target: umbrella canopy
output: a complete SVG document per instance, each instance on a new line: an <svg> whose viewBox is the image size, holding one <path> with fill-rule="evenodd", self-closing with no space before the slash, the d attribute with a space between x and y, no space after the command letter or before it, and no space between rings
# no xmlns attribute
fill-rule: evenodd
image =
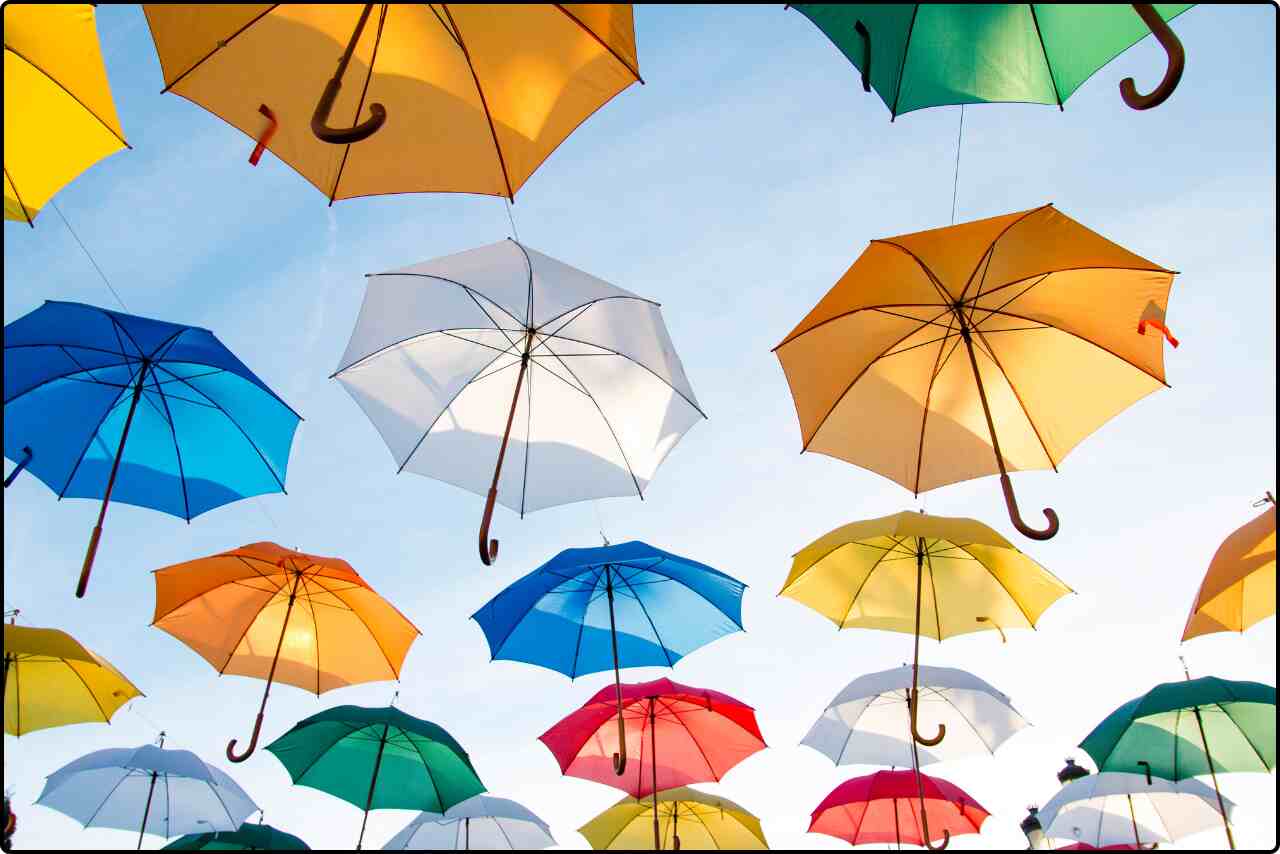
<svg viewBox="0 0 1280 854"><path fill-rule="evenodd" d="M507 799L478 794L441 813L422 812L386 844L383 850L540 850L557 844L545 822L521 804Z"/></svg>
<svg viewBox="0 0 1280 854"><path fill-rule="evenodd" d="M579 124L639 78L631 5L361 4L260 4L229 6L144 4L167 90L183 96L256 139L273 130L262 142L331 200L403 192L464 192L513 197L532 173Z"/></svg>
<svg viewBox="0 0 1280 854"><path fill-rule="evenodd" d="M85 722L108 722L119 708L142 693L107 661L86 648L65 632L53 629L4 625L4 733L19 736L41 729Z"/></svg>
<svg viewBox="0 0 1280 854"><path fill-rule="evenodd" d="M839 765L862 764L908 767L912 765L909 704L913 675L912 667L905 666L858 677L847 685L826 708L801 743L815 749ZM918 673L919 701L918 722L928 731L945 726L950 736L932 748L920 748L918 761L921 765L979 754L993 754L998 746L1029 724L1012 706L1009 698L975 675L959 669L921 666Z"/></svg>
<svg viewBox="0 0 1280 854"><path fill-rule="evenodd" d="M812 21L862 74L863 90L876 92L894 116L920 109L943 105L1002 102L1036 103L1060 107L1091 75L1152 32L1170 54L1170 67L1160 85L1151 96L1138 95L1131 77L1120 86L1125 102L1136 109L1146 109L1165 101L1179 80L1185 59L1180 42L1165 23L1195 4L1159 4L1152 6L1121 4L969 4L962 7L944 4L799 4L794 7Z"/></svg>
<svg viewBox="0 0 1280 854"><path fill-rule="evenodd" d="M379 596L348 563L338 558L310 555L263 541L155 571L156 605L153 624L188 645L222 674L230 673L268 680L250 745L244 754L233 753L234 739L228 746L228 759L242 762L256 747L271 683L279 681L319 693L368 681L397 680L410 646L421 632L396 609Z"/></svg>
<svg viewBox="0 0 1280 854"><path fill-rule="evenodd" d="M1276 612L1276 507L1268 492L1271 506L1256 518L1230 535L1217 550L1206 573L1184 630L1183 642L1200 635L1223 631L1242 631Z"/></svg>
<svg viewBox="0 0 1280 854"><path fill-rule="evenodd" d="M326 710L302 721L266 747L285 767L295 784L318 789L365 810L358 847L361 843L370 809L402 809L441 812L485 790L463 748L439 725L411 716L393 707L369 708L347 705Z"/></svg>
<svg viewBox="0 0 1280 854"><path fill-rule="evenodd" d="M1165 385L1161 331L1174 272L1141 258L1046 205L1032 210L872 242L829 293L775 349L787 377L799 417L804 449L836 457L888 477L916 494L948 484L999 472L1014 526L1025 535L1046 540L1058 531L1056 513L1045 530L1032 529L1020 517L1007 471L1055 468L1079 442L1124 408Z"/></svg>
<svg viewBox="0 0 1280 854"><path fill-rule="evenodd" d="M1045 836L1075 840L1096 848L1118 845L1145 845L1174 842L1183 837L1209 829L1220 821L1213 789L1197 780L1189 779L1175 782L1154 777L1149 783L1143 774L1103 772L1072 781L1065 786L1039 810L1039 817ZM1234 804L1224 798L1228 815L1234 810Z"/></svg>
<svg viewBox="0 0 1280 854"><path fill-rule="evenodd" d="M642 494L657 468L684 433L703 416L668 335L658 305L510 240L505 241L370 277L364 304L335 376L366 413L389 447L399 468L439 479L488 498L480 538L480 555L486 564L496 557L496 543L488 541L488 524L495 501L521 513L585 499ZM510 449L511 465L501 465Z"/></svg>
<svg viewBox="0 0 1280 854"><path fill-rule="evenodd" d="M989 813L962 790L948 781L910 771L880 771L868 776L853 778L836 787L813 812L808 832L828 835L843 839L854 845L873 843L892 843L925 846L937 839L978 832ZM920 812L925 813L926 823L921 829ZM923 801L923 810L917 803L918 797ZM918 795L918 788L923 788L923 797Z"/></svg>
<svg viewBox="0 0 1280 854"><path fill-rule="evenodd" d="M83 595L110 499L168 513L188 521L209 510L246 497L283 491L291 443L300 417L206 329L140 317L78 303L50 301L4 327L4 455L23 464L60 497L101 498L102 504L76 595Z"/></svg>
<svg viewBox="0 0 1280 854"><path fill-rule="evenodd" d="M290 850L310 850L308 845L299 838L268 825L245 823L236 831L188 834L165 846L165 850L265 850L269 851Z"/></svg>
<svg viewBox="0 0 1280 854"><path fill-rule="evenodd" d="M4 219L31 223L46 203L63 187L100 159L128 147L115 109L99 45L94 9L91 4L20 4L4 11Z"/></svg>
<svg viewBox="0 0 1280 854"><path fill-rule="evenodd" d="M206 831L235 831L258 807L226 773L205 763L189 751L146 745L136 748L100 750L77 759L50 775L36 803L64 813L87 827L105 827L126 830L139 829L139 848L144 832L166 837Z"/></svg>
<svg viewBox="0 0 1280 854"><path fill-rule="evenodd" d="M665 790L657 808L660 828L660 850L767 850L768 846L758 818L728 798L686 787ZM595 850L644 850L650 843L654 806L652 802L627 796L577 829Z"/></svg>

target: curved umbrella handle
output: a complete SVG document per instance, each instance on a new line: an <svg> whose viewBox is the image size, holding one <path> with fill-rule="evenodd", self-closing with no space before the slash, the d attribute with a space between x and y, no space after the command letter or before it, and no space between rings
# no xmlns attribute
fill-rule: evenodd
<svg viewBox="0 0 1280 854"><path fill-rule="evenodd" d="M618 736L620 752L615 752L612 757L614 771L617 776L622 776L625 772L627 762L625 732L625 726L621 710L621 706L618 707Z"/></svg>
<svg viewBox="0 0 1280 854"><path fill-rule="evenodd" d="M498 555L499 547L499 541L488 536L496 498L497 490L494 486L489 491L485 506L479 533L479 542L478 540L480 558L484 565L491 566Z"/></svg>
<svg viewBox="0 0 1280 854"><path fill-rule="evenodd" d="M233 739L229 742L226 748L226 756L229 761L237 763L245 761L256 749L262 724L263 724L264 715L261 711L257 716L250 743L244 753L240 754L236 754L234 750L237 740Z"/></svg>
<svg viewBox="0 0 1280 854"><path fill-rule="evenodd" d="M23 459L18 463L13 470L4 480L4 488L8 488L15 479L29 464L33 457L33 450L28 446L24 446L22 450L24 455Z"/></svg>
<svg viewBox="0 0 1280 854"><path fill-rule="evenodd" d="M917 722L918 692L913 688L909 704L910 728L912 737L916 743L926 746L933 746L939 744L945 736L946 728L944 723L939 723L937 734L931 738L925 738L918 733Z"/></svg>
<svg viewBox="0 0 1280 854"><path fill-rule="evenodd" d="M950 831L944 828L943 833L943 839L941 844L935 846L932 842L928 824L927 813L924 802L923 795L921 793L921 801L920 818L923 832L922 835L925 846L930 850L939 851L948 847L951 836Z"/></svg>
<svg viewBox="0 0 1280 854"><path fill-rule="evenodd" d="M1059 517L1052 508L1044 508L1043 512L1049 522L1049 526L1043 530L1034 529L1027 525L1021 518L1011 482L1007 474L1001 473L1001 482L1011 522L1018 531L1028 538L1039 540L1049 540L1059 532Z"/></svg>
<svg viewBox="0 0 1280 854"><path fill-rule="evenodd" d="M261 104L258 111L268 119L268 125L259 138L256 145L251 154L248 161L251 165L257 166L268 144L278 128L278 119L272 110L265 104Z"/></svg>
<svg viewBox="0 0 1280 854"><path fill-rule="evenodd" d="M1172 93L1180 81L1185 66L1185 52L1179 39L1168 25L1155 10L1152 4L1131 4L1134 10L1148 26L1167 54L1168 62L1164 77L1155 89L1148 95L1138 94L1133 78L1126 78L1120 82L1120 91L1125 104L1136 110L1146 110L1157 106L1165 101Z"/></svg>
<svg viewBox="0 0 1280 854"><path fill-rule="evenodd" d="M1147 785L1152 785L1152 779L1151 766L1149 762L1140 760L1135 763L1139 766L1142 766L1145 773L1146 781Z"/></svg>
<svg viewBox="0 0 1280 854"><path fill-rule="evenodd" d="M386 110L381 103L370 104L371 118L360 124L350 128L329 128L326 123L341 86L341 79L344 75L354 50L374 5L366 3L333 77L328 82L318 102L311 121L312 132L321 140L333 144L350 144L364 140L381 128L386 119Z"/></svg>
<svg viewBox="0 0 1280 854"><path fill-rule="evenodd" d="M855 32L862 38L863 44L863 59L861 71L861 82L864 92L871 92L870 74L871 56L871 42L868 29L861 20L856 20L854 26Z"/></svg>

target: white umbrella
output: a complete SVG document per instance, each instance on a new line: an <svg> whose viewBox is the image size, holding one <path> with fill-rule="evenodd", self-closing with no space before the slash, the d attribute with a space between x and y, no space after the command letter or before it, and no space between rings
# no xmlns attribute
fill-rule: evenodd
<svg viewBox="0 0 1280 854"><path fill-rule="evenodd" d="M1071 781L1039 810L1038 817L1046 836L1073 840L1093 846L1174 842L1181 838L1219 825L1223 820L1213 788L1197 780L1189 778L1177 782L1130 773L1102 772ZM1229 816L1235 805L1224 797L1224 808Z"/></svg>
<svg viewBox="0 0 1280 854"><path fill-rule="evenodd" d="M139 831L139 849L145 832L167 837L199 832L235 831L259 807L226 773L205 763L189 751L146 745L137 748L107 749L84 755L48 776L45 787L35 803L60 811L87 827L104 827Z"/></svg>
<svg viewBox="0 0 1280 854"><path fill-rule="evenodd" d="M529 850L542 849L556 844L546 823L518 802L481 794L463 801L442 814L422 812L384 846L384 850Z"/></svg>
<svg viewBox="0 0 1280 854"><path fill-rule="evenodd" d="M661 462L692 424L704 417L667 333L657 304L509 240L369 277L366 295L349 344L334 375L361 407L388 445L400 470L420 473L487 497L480 539L481 558L487 565L496 557L497 541L488 539L487 530L495 501L521 514L564 503L612 496L641 495Z"/></svg>
<svg viewBox="0 0 1280 854"><path fill-rule="evenodd" d="M908 700L912 684L912 667L905 666L855 678L828 706L801 743L821 752L838 765L862 764L912 767L911 724ZM947 738L935 746L918 746L920 765L985 753L992 754L999 745L1028 724L1012 706L1008 697L969 672L952 668L919 666L918 725L927 732L945 725Z"/></svg>

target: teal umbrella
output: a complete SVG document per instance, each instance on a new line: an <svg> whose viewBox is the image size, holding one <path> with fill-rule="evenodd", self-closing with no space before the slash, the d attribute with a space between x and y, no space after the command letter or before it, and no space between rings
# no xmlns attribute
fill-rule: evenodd
<svg viewBox="0 0 1280 854"><path fill-rule="evenodd" d="M268 851L291 850L310 850L308 845L299 838L268 825L245 823L236 831L201 833L185 835L163 847L167 850L183 850L187 851L210 850L264 850Z"/></svg>
<svg viewBox="0 0 1280 854"><path fill-rule="evenodd" d="M288 771L294 783L321 790L365 810L357 850L361 848L369 811L388 808L443 813L455 804L486 791L463 748L443 729L435 724L411 716L393 707L369 708L348 705L329 709L303 720L266 748L278 758Z"/></svg>
<svg viewBox="0 0 1280 854"><path fill-rule="evenodd" d="M1276 689L1263 684L1207 677L1160 684L1142 696L1129 701L1108 716L1079 745L1094 759L1099 771L1131 772L1176 781L1209 774L1217 791L1217 772L1270 772L1276 765ZM1230 845L1235 846L1220 793L1219 806Z"/></svg>
<svg viewBox="0 0 1280 854"><path fill-rule="evenodd" d="M1166 51L1169 63L1163 79L1150 95L1139 94L1132 78L1125 78L1120 87L1125 102L1135 109L1148 109L1166 100L1181 78L1185 58L1182 45L1166 22L1195 4L799 4L794 7L812 21L861 73L863 90L876 91L894 116L919 109L943 105L1002 102L1026 102L1060 106L1094 73L1148 34L1154 34Z"/></svg>

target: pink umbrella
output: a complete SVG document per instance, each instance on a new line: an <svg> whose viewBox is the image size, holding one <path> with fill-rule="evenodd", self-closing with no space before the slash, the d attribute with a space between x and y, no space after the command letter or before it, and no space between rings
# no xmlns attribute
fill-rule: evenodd
<svg viewBox="0 0 1280 854"><path fill-rule="evenodd" d="M846 781L831 792L813 812L809 831L841 838L853 845L893 842L930 847L933 839L978 832L989 813L962 790L950 782L913 771L883 771ZM924 829L921 828L921 803L924 810Z"/></svg>

